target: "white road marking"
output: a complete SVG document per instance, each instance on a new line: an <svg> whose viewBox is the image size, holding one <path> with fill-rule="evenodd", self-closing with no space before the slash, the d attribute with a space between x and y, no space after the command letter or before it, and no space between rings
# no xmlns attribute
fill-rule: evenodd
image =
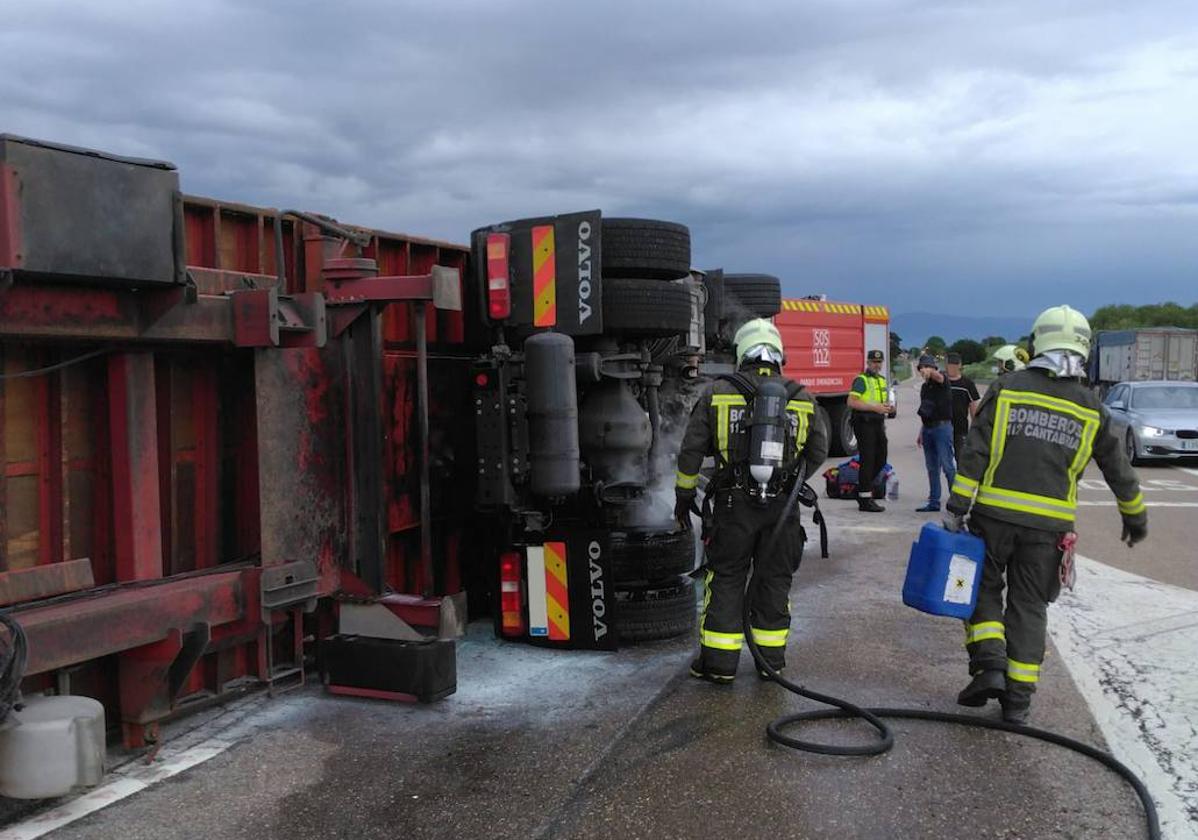
<svg viewBox="0 0 1198 840"><path fill-rule="evenodd" d="M1050 612L1049 628L1053 641L1114 754L1141 777L1157 802L1164 838L1198 838L1198 676L1193 667L1194 652L1198 647L1198 592L1165 584L1078 556L1076 590L1064 593Z"/></svg>
<svg viewBox="0 0 1198 840"><path fill-rule="evenodd" d="M302 698L292 701L275 697L267 706L263 697L236 706L227 716L206 726L190 737L182 737L163 746L155 762L148 764L141 760L132 761L109 773L108 780L99 786L48 810L36 813L21 822L0 829L0 840L35 840L50 832L67 825L213 758L260 729L279 725L296 707Z"/></svg>
<svg viewBox="0 0 1198 840"><path fill-rule="evenodd" d="M1172 468L1191 475L1198 476L1198 468L1194 468L1184 467L1174 465Z"/></svg>

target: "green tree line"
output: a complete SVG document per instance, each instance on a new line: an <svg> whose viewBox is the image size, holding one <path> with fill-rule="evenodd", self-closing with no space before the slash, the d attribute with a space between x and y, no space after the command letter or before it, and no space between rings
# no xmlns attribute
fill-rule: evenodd
<svg viewBox="0 0 1198 840"><path fill-rule="evenodd" d="M1198 303L1186 307L1173 302L1136 306L1124 304L1103 306L1097 309L1089 319L1093 330L1118 330L1148 327L1164 327L1168 326L1198 329Z"/></svg>

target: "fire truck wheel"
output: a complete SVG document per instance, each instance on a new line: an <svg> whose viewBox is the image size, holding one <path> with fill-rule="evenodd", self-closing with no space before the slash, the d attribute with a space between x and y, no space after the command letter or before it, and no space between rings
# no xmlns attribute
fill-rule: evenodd
<svg viewBox="0 0 1198 840"><path fill-rule="evenodd" d="M630 643L671 638L693 631L696 614L696 599L694 582L686 577L679 577L673 581L653 583L632 587L617 587L615 594L617 611L616 616L616 626L622 642Z"/></svg>
<svg viewBox="0 0 1198 840"><path fill-rule="evenodd" d="M630 581L651 581L671 578L692 571L696 564L696 548L693 534L688 532L651 533L642 531L614 531L610 533L609 552L611 575L617 585Z"/></svg>
<svg viewBox="0 0 1198 840"><path fill-rule="evenodd" d="M670 280L689 274L691 265L691 243L689 229L684 225L664 221L630 218L602 218L601 254L602 274L604 278L647 278Z"/></svg>
<svg viewBox="0 0 1198 840"><path fill-rule="evenodd" d="M831 455L848 456L856 454L858 450L857 442L851 421L851 411L845 403L837 403L828 408L829 426L829 447Z"/></svg>
<svg viewBox="0 0 1198 840"><path fill-rule="evenodd" d="M780 280L775 276L763 274L724 274L724 319L730 321L742 321L749 317L774 317L781 309Z"/></svg>
<svg viewBox="0 0 1198 840"><path fill-rule="evenodd" d="M659 280L624 278L604 278L602 291L604 326L607 331L647 337L667 337L686 333L690 329L692 300L690 292L685 285L664 283Z"/></svg>

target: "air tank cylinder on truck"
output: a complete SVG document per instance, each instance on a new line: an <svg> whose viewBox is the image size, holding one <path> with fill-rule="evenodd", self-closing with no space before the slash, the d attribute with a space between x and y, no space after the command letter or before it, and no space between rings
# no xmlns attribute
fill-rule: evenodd
<svg viewBox="0 0 1198 840"><path fill-rule="evenodd" d="M580 487L580 466L579 433L574 344L570 336L545 331L529 337L524 343L531 490L534 494L549 498L559 498L577 493Z"/></svg>

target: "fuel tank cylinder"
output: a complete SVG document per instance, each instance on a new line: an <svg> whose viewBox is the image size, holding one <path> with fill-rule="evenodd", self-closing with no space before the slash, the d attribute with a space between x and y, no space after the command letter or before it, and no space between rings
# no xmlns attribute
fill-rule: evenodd
<svg viewBox="0 0 1198 840"><path fill-rule="evenodd" d="M531 487L534 494L551 498L570 496L580 489L580 466L579 433L574 344L570 336L547 332L532 335L524 342Z"/></svg>

